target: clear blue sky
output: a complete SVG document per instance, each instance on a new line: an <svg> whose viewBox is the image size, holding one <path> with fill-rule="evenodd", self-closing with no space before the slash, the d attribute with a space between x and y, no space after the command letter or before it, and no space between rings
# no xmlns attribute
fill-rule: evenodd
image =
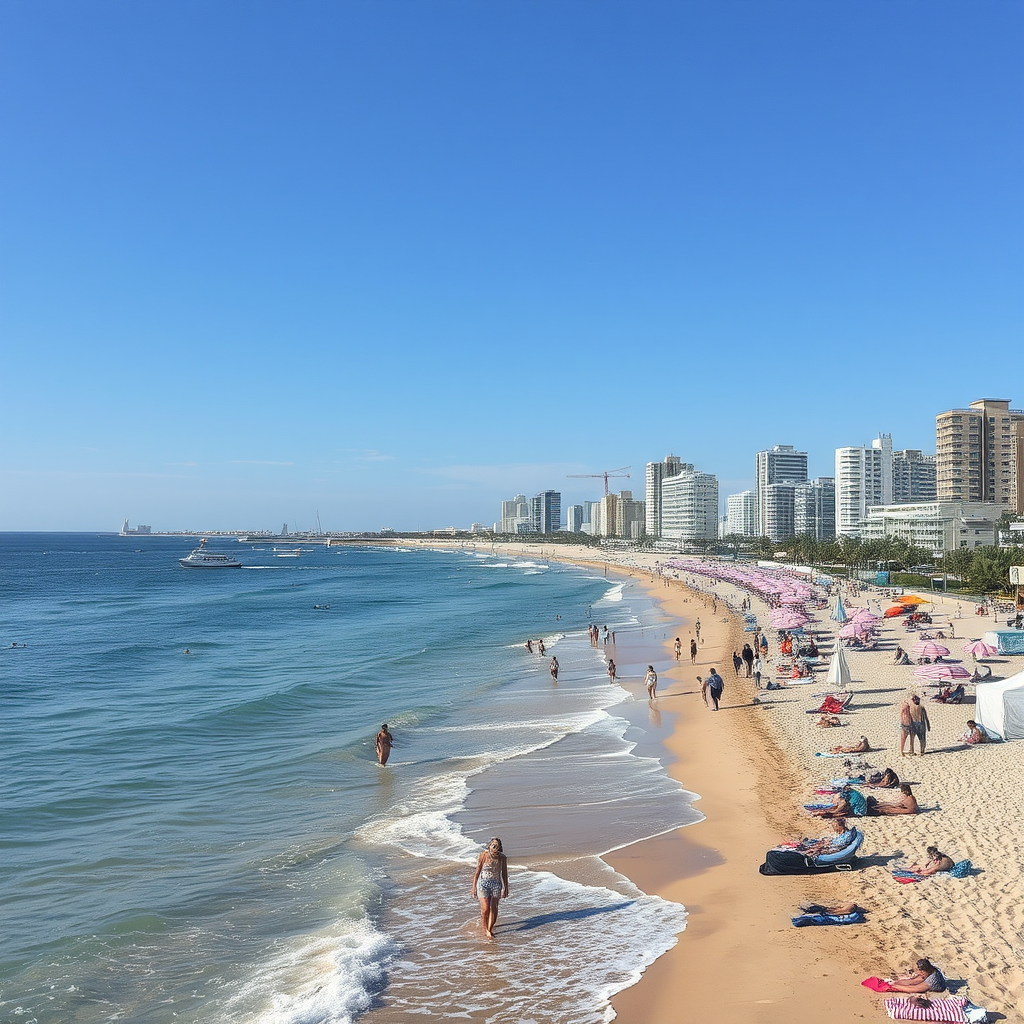
<svg viewBox="0 0 1024 1024"><path fill-rule="evenodd" d="M632 464L634 491L643 494L643 464L671 451L720 477L722 495L751 484L756 449L783 442L809 450L812 475L831 474L834 448L892 431L895 446L934 449L934 413L982 397L1006 397L1024 407L1024 5L1015 2L684 2L189 2L9 2L0 7L0 529L116 529L126 516L161 529L310 526L318 509L325 529L418 528L496 520L500 497L554 487L570 502L601 493L564 475Z"/></svg>

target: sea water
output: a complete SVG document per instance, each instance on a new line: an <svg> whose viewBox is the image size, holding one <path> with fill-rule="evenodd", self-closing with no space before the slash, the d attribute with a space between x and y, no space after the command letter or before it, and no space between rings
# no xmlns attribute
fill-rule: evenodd
<svg viewBox="0 0 1024 1024"><path fill-rule="evenodd" d="M0 862L5 920L0 931L0 1014L39 1024L125 1020L285 1024L468 1015L484 1020L599 1021L610 1019L609 999L674 943L685 922L685 908L639 891L600 858L610 850L698 819L689 794L666 776L644 702L607 679L605 650L588 642L591 621L630 636L656 631L660 613L642 591L580 566L471 551L308 545L210 543L242 560L243 569L184 569L177 562L195 543L188 538L0 534L0 696L2 703ZM510 899L503 901L495 942L484 941L469 888L481 844L497 833L510 856ZM557 683L523 641L541 636L562 664ZM390 764L377 766L372 743L382 720L397 738Z"/></svg>

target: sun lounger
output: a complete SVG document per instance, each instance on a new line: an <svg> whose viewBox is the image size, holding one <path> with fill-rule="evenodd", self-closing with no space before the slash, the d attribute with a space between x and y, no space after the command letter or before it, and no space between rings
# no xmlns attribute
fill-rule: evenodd
<svg viewBox="0 0 1024 1024"><path fill-rule="evenodd" d="M864 838L864 834L856 830L854 839L846 848L831 854L823 854L811 857L797 850L771 850L766 853L765 861L759 868L759 872L764 875L817 874L845 870L852 870L856 862L856 853Z"/></svg>

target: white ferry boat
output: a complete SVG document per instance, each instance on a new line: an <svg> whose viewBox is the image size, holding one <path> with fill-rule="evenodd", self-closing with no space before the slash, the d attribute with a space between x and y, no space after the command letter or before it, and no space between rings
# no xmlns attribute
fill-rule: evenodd
<svg viewBox="0 0 1024 1024"><path fill-rule="evenodd" d="M242 568L242 563L228 555L210 551L205 548L206 542L205 537L198 546L187 556L179 559L179 564L184 567L211 568Z"/></svg>

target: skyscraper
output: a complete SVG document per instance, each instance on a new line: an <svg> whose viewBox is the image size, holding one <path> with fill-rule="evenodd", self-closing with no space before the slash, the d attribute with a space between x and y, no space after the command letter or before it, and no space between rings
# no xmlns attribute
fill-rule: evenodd
<svg viewBox="0 0 1024 1024"><path fill-rule="evenodd" d="M936 500L936 460L934 455L926 455L920 450L907 450L893 451L893 504L929 502Z"/></svg>
<svg viewBox="0 0 1024 1024"><path fill-rule="evenodd" d="M750 490L727 496L727 524L725 528L727 535L738 535L748 537L757 536L757 504L755 491Z"/></svg>
<svg viewBox="0 0 1024 1024"><path fill-rule="evenodd" d="M649 536L656 537L661 536L662 485L664 480L679 474L682 463L680 458L669 454L664 461L647 463L645 478L645 519L646 531Z"/></svg>
<svg viewBox="0 0 1024 1024"><path fill-rule="evenodd" d="M663 538L685 541L712 540L718 537L719 505L718 481L715 475L696 471L692 464L681 464L679 473L662 480L662 495L661 534Z"/></svg>
<svg viewBox="0 0 1024 1024"><path fill-rule="evenodd" d="M525 495L519 494L510 500L502 502L499 532L513 534L532 532L533 528L533 518L531 502Z"/></svg>
<svg viewBox="0 0 1024 1024"><path fill-rule="evenodd" d="M575 504L567 507L566 512L566 531L571 532L578 533L582 531L584 510L582 504Z"/></svg>
<svg viewBox="0 0 1024 1024"><path fill-rule="evenodd" d="M806 483L794 485L794 531L797 536L807 536L819 541L834 539L836 533L835 512L836 506L834 477L819 477Z"/></svg>
<svg viewBox="0 0 1024 1024"><path fill-rule="evenodd" d="M849 446L835 449L836 533L841 536L858 537L860 523L865 519L868 507L892 504L893 471L892 444L891 435L882 433L868 446Z"/></svg>
<svg viewBox="0 0 1024 1024"><path fill-rule="evenodd" d="M547 490L538 493L531 501L533 526L534 532L545 534L557 532L561 527L561 493L551 490Z"/></svg>
<svg viewBox="0 0 1024 1024"><path fill-rule="evenodd" d="M940 501L961 500L999 504L1011 512L1024 512L1024 411L1009 409L1009 399L983 399L971 403L969 408L949 410L936 416L936 471L937 497Z"/></svg>
<svg viewBox="0 0 1024 1024"><path fill-rule="evenodd" d="M777 542L793 536L793 525L792 488L769 495L769 488L778 485L790 485L807 482L808 453L796 451L792 445L776 445L771 449L756 453L757 532L759 536L766 536ZM768 528L770 518L772 526Z"/></svg>

